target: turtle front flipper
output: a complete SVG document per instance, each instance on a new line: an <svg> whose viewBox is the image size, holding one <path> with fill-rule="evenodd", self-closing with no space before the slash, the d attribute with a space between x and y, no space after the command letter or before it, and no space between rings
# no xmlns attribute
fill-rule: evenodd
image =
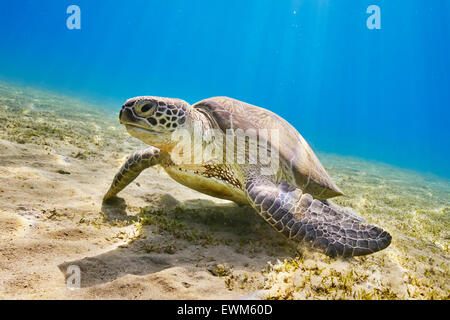
<svg viewBox="0 0 450 320"><path fill-rule="evenodd" d="M134 180L138 177L141 172L146 169L162 162L164 158L162 155L160 150L154 147L151 147L146 149L138 151L131 155L122 166L119 171L116 175L108 191L104 196L104 200L108 200L114 196L122 190Z"/></svg>
<svg viewBox="0 0 450 320"><path fill-rule="evenodd" d="M352 216L348 211L334 204L330 206L319 200L286 183L277 185L262 176L248 180L246 184L246 192L248 200L261 216L278 231L293 240L306 243L321 250L326 254L333 257L340 256L346 257L364 255L376 252L389 246L391 239L390 234L378 227L366 224Z"/></svg>

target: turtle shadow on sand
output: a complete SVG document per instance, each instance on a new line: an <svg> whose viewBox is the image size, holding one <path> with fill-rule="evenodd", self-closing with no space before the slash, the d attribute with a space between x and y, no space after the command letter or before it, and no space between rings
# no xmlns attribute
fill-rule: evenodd
<svg viewBox="0 0 450 320"><path fill-rule="evenodd" d="M208 200L191 200L179 202L169 195L158 195L162 202L141 209L139 216L142 227L140 236L128 243L106 253L60 264L59 269L68 277L67 268L72 265L79 266L81 273L81 287L85 288L111 282L128 274L143 276L155 273L172 267L181 267L188 271L207 271L213 266L219 264L227 265L237 269L260 270L266 266L268 261L274 261L296 256L296 246L274 230L250 207L241 207L231 203L218 203ZM123 198L115 198L103 203L102 207L106 221L121 220L125 222L138 219L136 217L126 215L127 205Z"/></svg>
<svg viewBox="0 0 450 320"><path fill-rule="evenodd" d="M106 221L110 222L115 220L116 221L132 221L136 217L128 215L127 210L127 206L126 201L122 198L118 197L114 197L106 201L103 201L102 204L101 211L104 213Z"/></svg>

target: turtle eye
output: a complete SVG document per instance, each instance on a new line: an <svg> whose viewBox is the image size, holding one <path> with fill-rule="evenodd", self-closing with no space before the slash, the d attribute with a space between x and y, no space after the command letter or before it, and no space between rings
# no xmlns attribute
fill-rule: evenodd
<svg viewBox="0 0 450 320"><path fill-rule="evenodd" d="M147 113L151 110L155 108L157 105L158 104L154 102L150 102L148 103L147 103L141 106L140 111L142 113Z"/></svg>

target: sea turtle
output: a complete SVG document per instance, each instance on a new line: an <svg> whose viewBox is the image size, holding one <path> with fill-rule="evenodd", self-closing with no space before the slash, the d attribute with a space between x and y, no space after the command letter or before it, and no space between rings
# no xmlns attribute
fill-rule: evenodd
<svg viewBox="0 0 450 320"><path fill-rule="evenodd" d="M216 97L203 100L192 106L180 99L146 96L128 99L119 113L120 123L126 126L128 133L151 146L130 156L116 175L104 199L108 200L122 190L149 166L161 165L172 178L183 185L212 196L233 201L241 205L249 205L274 228L288 238L318 249L332 257L366 255L386 248L391 242L391 235L380 228L365 223L364 219L350 209L340 207L327 199L344 194L333 182L308 144L293 126L271 111L227 97ZM270 166L263 165L261 156L252 157L250 150L255 142L257 147L276 159ZM200 162L174 161L188 154L190 160L214 146L216 151L202 157ZM244 163L236 161L239 154L237 139L244 131ZM230 151L238 152L237 156L226 158ZM200 129L200 140L196 142L195 132ZM263 168L274 168L273 172L263 172ZM216 132L214 137L205 132ZM187 135L189 139L179 138Z"/></svg>

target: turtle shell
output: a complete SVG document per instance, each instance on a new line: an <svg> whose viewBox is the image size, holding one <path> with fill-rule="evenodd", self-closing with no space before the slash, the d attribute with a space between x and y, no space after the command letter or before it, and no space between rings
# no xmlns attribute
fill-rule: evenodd
<svg viewBox="0 0 450 320"><path fill-rule="evenodd" d="M334 183L308 144L296 129L285 120L271 111L227 97L215 97L200 101L193 106L195 110L204 114L225 133L227 129L235 130L240 129L244 130L254 129L259 138L264 138L270 144L277 146L271 142L271 134L263 137L258 129L265 129L268 131L274 129L278 129L280 159L285 168L289 171L288 174L292 175L292 183L303 191L310 194L315 198L322 200L336 196L343 195L341 191Z"/></svg>

